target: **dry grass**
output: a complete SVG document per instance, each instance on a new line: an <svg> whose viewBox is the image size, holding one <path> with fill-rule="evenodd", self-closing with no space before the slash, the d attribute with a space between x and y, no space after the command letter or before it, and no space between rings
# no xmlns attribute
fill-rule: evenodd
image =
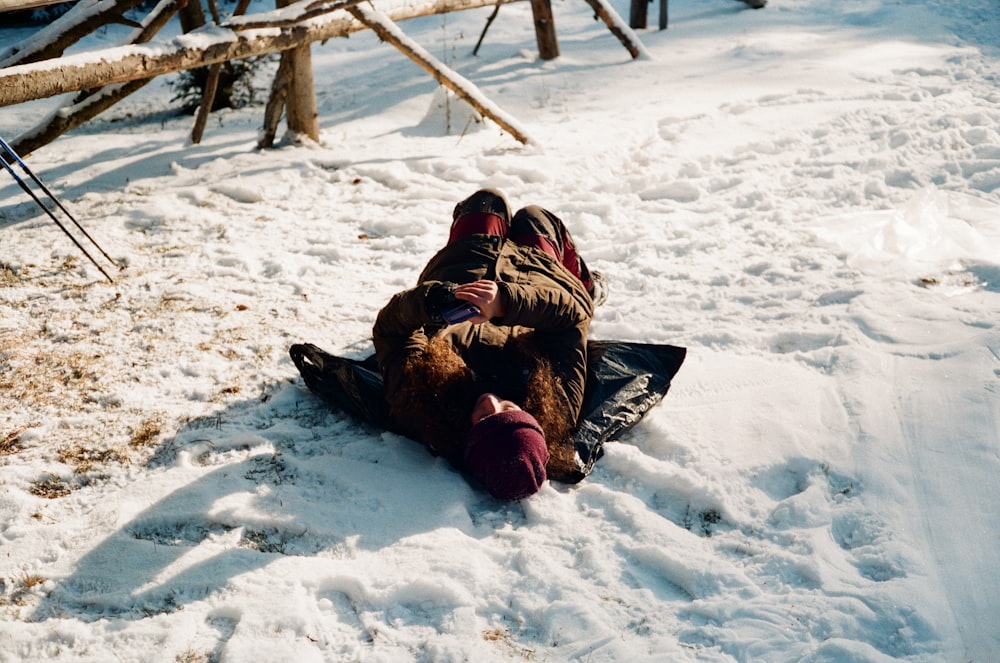
<svg viewBox="0 0 1000 663"><path fill-rule="evenodd" d="M31 574L26 572L17 578L11 578L14 582L14 586L9 594L5 594L6 584L1 578L0 581L0 605L8 604L18 606L24 606L28 604L28 596L34 588L38 587L44 584L45 578L38 574Z"/></svg>
<svg viewBox="0 0 1000 663"><path fill-rule="evenodd" d="M6 264L0 263L0 287L12 287L20 284L21 280L16 271Z"/></svg>
<svg viewBox="0 0 1000 663"><path fill-rule="evenodd" d="M509 629L501 627L497 628L488 630L483 632L482 636L485 640L503 645L510 649L514 653L518 655L524 660L534 660L534 650L521 646L512 640Z"/></svg>
<svg viewBox="0 0 1000 663"><path fill-rule="evenodd" d="M20 579L20 585L23 590L29 590L44 583L45 581L44 577L38 574L31 574L25 573Z"/></svg>
<svg viewBox="0 0 1000 663"><path fill-rule="evenodd" d="M127 451L114 448L106 449L96 449L77 446L60 448L57 452L57 456L60 461L73 467L76 474L83 474L103 465L114 462L124 465L129 463L131 459Z"/></svg>
<svg viewBox="0 0 1000 663"><path fill-rule="evenodd" d="M67 484L57 477L53 477L42 480L41 478L30 485L29 492L34 495L46 499L55 499L67 496L73 492L74 488Z"/></svg>
<svg viewBox="0 0 1000 663"><path fill-rule="evenodd" d="M141 449L149 446L155 443L162 431L162 422L158 416L141 422L137 428L133 430L128 445L131 449Z"/></svg>
<svg viewBox="0 0 1000 663"><path fill-rule="evenodd" d="M15 454L21 450L21 434L27 427L22 426L8 433L0 438L0 456L4 455Z"/></svg>
<svg viewBox="0 0 1000 663"><path fill-rule="evenodd" d="M54 346L49 351L38 351L33 345L15 337L6 339L0 349L6 361L0 374L0 390L6 397L36 408L58 405L62 409L81 410L87 401L85 393L96 385L102 372L100 365L101 355L88 354L68 347Z"/></svg>

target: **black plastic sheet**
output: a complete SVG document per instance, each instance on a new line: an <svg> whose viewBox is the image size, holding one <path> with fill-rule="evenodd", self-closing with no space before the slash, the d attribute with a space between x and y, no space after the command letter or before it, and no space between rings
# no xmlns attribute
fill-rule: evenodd
<svg viewBox="0 0 1000 663"><path fill-rule="evenodd" d="M687 349L669 345L616 341L591 340L588 344L588 376L581 415L573 438L581 463L578 475L562 479L571 483L580 481L590 473L603 452L603 444L616 439L639 422L645 414L665 396L673 378L685 359ZM389 415L383 392L383 383L374 355L358 360L332 355L312 344L295 344L288 351L309 390L335 408L379 428L397 432Z"/></svg>

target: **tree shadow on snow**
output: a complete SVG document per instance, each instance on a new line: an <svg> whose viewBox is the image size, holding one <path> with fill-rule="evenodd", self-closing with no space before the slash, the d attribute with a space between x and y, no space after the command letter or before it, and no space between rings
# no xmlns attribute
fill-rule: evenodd
<svg viewBox="0 0 1000 663"><path fill-rule="evenodd" d="M975 276L980 283L982 288L988 291L1000 293L1000 265L985 263L975 263L966 266L966 269Z"/></svg>
<svg viewBox="0 0 1000 663"><path fill-rule="evenodd" d="M491 535L495 525L483 520L482 513L500 517L497 526L524 518L520 507L496 502L472 486L458 472L411 440L367 426L330 409L296 380L271 385L262 397L236 403L211 416L195 419L159 447L146 469L114 497L123 505L154 500L84 555L71 573L37 606L33 620L72 617L88 622L103 618L136 619L173 611L222 591L236 578L289 556L350 558L357 549L378 550L414 534L452 527L477 538Z"/></svg>

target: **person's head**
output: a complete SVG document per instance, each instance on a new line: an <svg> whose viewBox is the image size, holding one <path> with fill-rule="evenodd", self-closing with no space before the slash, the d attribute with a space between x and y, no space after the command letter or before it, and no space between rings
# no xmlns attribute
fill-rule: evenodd
<svg viewBox="0 0 1000 663"><path fill-rule="evenodd" d="M471 424L474 425L484 418L502 411L510 411L521 410L522 408L512 401L501 398L495 394L487 392L480 395L474 405L471 414Z"/></svg>
<svg viewBox="0 0 1000 663"><path fill-rule="evenodd" d="M483 484L494 497L504 500L516 500L536 493L546 479L546 467L549 457L543 430L536 420L516 404L487 392L477 399L471 415L472 427L466 437L464 455L466 466L472 475Z"/></svg>

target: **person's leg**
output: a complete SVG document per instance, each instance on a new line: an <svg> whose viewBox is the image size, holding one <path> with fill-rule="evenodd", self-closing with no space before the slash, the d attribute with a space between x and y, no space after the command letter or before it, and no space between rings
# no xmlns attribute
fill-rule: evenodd
<svg viewBox="0 0 1000 663"><path fill-rule="evenodd" d="M555 258L583 283L588 292L592 292L593 284L592 274L578 253L574 242L567 228L557 216L537 205L532 205L521 209L513 216L507 238L514 243L535 248Z"/></svg>
<svg viewBox="0 0 1000 663"><path fill-rule="evenodd" d="M466 236L478 234L496 235L506 239L510 222L510 211L505 198L499 190L493 189L482 189L457 204L453 212L453 221L449 235L448 244Z"/></svg>

